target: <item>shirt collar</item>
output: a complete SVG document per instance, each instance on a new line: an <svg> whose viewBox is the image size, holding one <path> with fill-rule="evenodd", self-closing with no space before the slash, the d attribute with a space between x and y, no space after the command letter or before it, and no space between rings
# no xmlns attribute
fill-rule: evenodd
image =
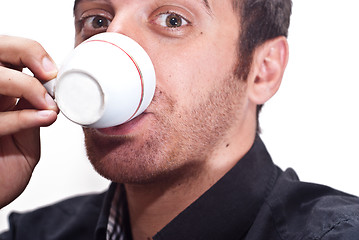
<svg viewBox="0 0 359 240"><path fill-rule="evenodd" d="M108 239L106 240L117 239L132 239L128 211L125 188L123 184L112 183L104 198L102 208L97 224L95 235L95 240L101 240ZM111 219L111 217L113 221L110 225ZM116 217L116 219L112 218Z"/></svg>
<svg viewBox="0 0 359 240"><path fill-rule="evenodd" d="M95 232L95 239L98 240L102 239L106 239L107 226L110 213L111 206L112 200L115 194L116 188L117 188L116 184L112 183L109 188L109 189L106 194L102 204L102 208L98 220Z"/></svg>
<svg viewBox="0 0 359 240"><path fill-rule="evenodd" d="M180 214L156 235L153 239L169 239L173 240L180 239L241 239L249 229L253 222L259 210L277 178L279 169L274 165L264 145L259 136L257 136L253 145L249 152L221 179L203 195Z"/></svg>

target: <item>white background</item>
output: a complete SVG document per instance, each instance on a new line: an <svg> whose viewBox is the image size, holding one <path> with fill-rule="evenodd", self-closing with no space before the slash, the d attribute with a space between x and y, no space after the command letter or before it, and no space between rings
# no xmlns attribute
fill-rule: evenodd
<svg viewBox="0 0 359 240"><path fill-rule="evenodd" d="M309 181L329 185L359 196L359 162L358 136L359 132L359 115L358 111L359 95L358 59L359 53L359 13L359 1L352 0L293 0L294 4L289 40L291 53L288 67L280 90L274 98L267 103L261 116L262 136L275 162L282 168L293 167L297 172L303 181ZM105 190L109 183L96 173L86 159L81 128L71 123L60 114L58 121L52 126L42 130L42 157L25 192L15 201L0 211L0 231L7 228L7 216L10 211L21 211L28 210L54 202L64 198L82 193ZM72 11L73 0L0 0L0 34L15 35L34 39L40 42L59 65L72 48L74 35Z"/></svg>

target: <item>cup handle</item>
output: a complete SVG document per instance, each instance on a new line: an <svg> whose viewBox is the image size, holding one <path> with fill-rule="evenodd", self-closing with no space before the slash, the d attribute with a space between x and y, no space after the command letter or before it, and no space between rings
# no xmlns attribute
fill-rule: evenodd
<svg viewBox="0 0 359 240"><path fill-rule="evenodd" d="M56 78L54 79L53 79L43 84L43 85L49 94L50 96L54 98L55 97L54 94L54 90Z"/></svg>

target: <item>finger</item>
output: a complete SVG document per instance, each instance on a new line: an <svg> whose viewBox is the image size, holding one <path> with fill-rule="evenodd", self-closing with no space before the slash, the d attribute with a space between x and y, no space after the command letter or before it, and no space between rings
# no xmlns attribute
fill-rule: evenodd
<svg viewBox="0 0 359 240"><path fill-rule="evenodd" d="M0 113L0 136L4 136L8 135L27 129L38 127L48 126L55 122L57 118L57 113L51 110L23 110L19 111L6 112Z"/></svg>
<svg viewBox="0 0 359 240"><path fill-rule="evenodd" d="M3 67L0 66L0 94L11 97L20 98L24 98L30 102L35 108L42 109L51 109L55 111L58 111L56 103L53 100L47 93L46 89L42 85L37 79L21 72Z"/></svg>
<svg viewBox="0 0 359 240"><path fill-rule="evenodd" d="M12 111L16 111L28 109L29 110L34 109L34 107L30 102L25 99L19 99L17 102L16 106L12 109ZM55 111L58 115L60 111L57 107L57 109L44 109L46 110L50 110Z"/></svg>
<svg viewBox="0 0 359 240"><path fill-rule="evenodd" d="M55 78L57 74L57 69L55 63L44 49L38 42L31 40L23 38L17 37L4 36L0 36L0 62L12 65L21 68L25 67L29 68L34 75L41 80L46 81Z"/></svg>

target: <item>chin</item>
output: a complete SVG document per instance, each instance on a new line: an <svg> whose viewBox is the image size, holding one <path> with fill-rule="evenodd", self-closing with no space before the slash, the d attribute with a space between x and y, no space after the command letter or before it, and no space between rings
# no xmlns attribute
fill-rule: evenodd
<svg viewBox="0 0 359 240"><path fill-rule="evenodd" d="M170 162L164 159L164 154L159 151L160 147L155 145L160 141L149 140L145 140L145 137L141 138L137 137L103 137L99 136L94 132L97 130L85 130L85 141L88 158L97 172L104 177L114 182L121 183L126 183L139 184L153 182L165 175L168 170L172 168Z"/></svg>
<svg viewBox="0 0 359 240"><path fill-rule="evenodd" d="M177 178L182 178L187 175L191 175L198 167L195 161L188 161L188 158L174 150L170 150L166 151L166 149L184 149L179 146L172 148L167 148L163 146L164 142L168 142L163 139L159 139L159 135L151 134L151 136L156 136L146 140L135 138L114 138L109 139L93 138L88 133L84 135L88 157L94 168L100 175L116 183L131 184L161 184L172 181L177 181Z"/></svg>
<svg viewBox="0 0 359 240"><path fill-rule="evenodd" d="M144 160L138 159L132 161L130 160L125 160L113 159L103 158L105 159L98 160L90 159L91 162L95 170L102 176L108 179L113 182L127 184L149 184L160 183L168 180L174 177L177 173L184 172L180 170L183 167L173 167L163 166L166 164L161 164L162 166L158 166L158 164L151 161ZM183 174L178 174L178 175L183 177Z"/></svg>

